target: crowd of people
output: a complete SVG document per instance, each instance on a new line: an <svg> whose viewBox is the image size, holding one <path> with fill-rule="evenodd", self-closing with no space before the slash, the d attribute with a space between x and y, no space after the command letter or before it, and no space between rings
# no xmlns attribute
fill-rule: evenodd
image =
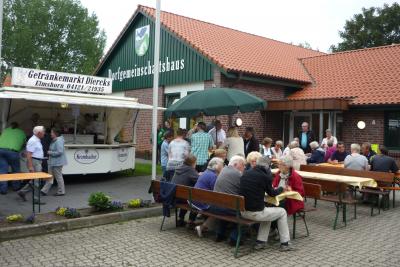
<svg viewBox="0 0 400 267"><path fill-rule="evenodd" d="M184 158L182 165L177 167L172 178L171 183L207 190L245 196L246 211L242 213L243 217L260 222L257 239L256 249L263 249L266 245L270 235L277 236L281 244L280 249L285 251L294 249L290 243L289 231L286 217L303 207L303 202L293 204L298 200L287 200L283 207L265 207L265 194L275 196L286 190L297 190L304 195L301 179L292 168L293 161L290 156L282 157L280 161L282 170L273 177L270 168L271 161L269 157L263 156L259 151L253 151L248 154L247 161L243 155L233 155L226 166L224 157L218 156L212 157L207 163L206 168L199 173L196 169L198 165L196 156L190 153ZM223 221L219 221L211 217L206 218L202 224L196 226L195 221L197 216L197 212L190 212L187 223L185 220L186 210L179 210L177 226L183 226L187 225L195 230L200 238L203 233L213 229L216 233L216 241L221 242L229 238L229 242L233 247L236 243L238 234L235 226ZM203 203L194 202L192 204L195 209L209 212L220 215L235 215L235 211L214 206L207 205ZM270 231L272 221L276 221L276 228Z"/></svg>
<svg viewBox="0 0 400 267"><path fill-rule="evenodd" d="M365 142L361 144L354 143L350 145L350 151L347 151L345 145L342 141L338 141L336 137L332 135L332 131L329 129L326 130L326 136L320 144L315 140L315 135L308 129L308 123L304 122L302 125L302 131L294 142L299 142L303 151L307 164L318 164L326 162L332 164L344 164L344 168L355 170L392 172L394 173L399 171L396 160L388 155L388 150L384 145L380 145L379 148L380 154L376 153L369 142ZM291 144L296 147L296 143Z"/></svg>
<svg viewBox="0 0 400 267"><path fill-rule="evenodd" d="M271 231L280 241L282 251L291 250L290 240L287 220L287 216L302 208L302 201L297 204L290 203L297 200L287 200L288 213L284 207L265 207L264 198L266 193L272 196L276 196L282 192L294 188L304 195L301 182L293 169L293 160L291 155L284 156L281 149L283 145L281 141L272 146L272 139L266 138L261 146L255 136L254 130L250 127L246 129L243 137L240 136L236 127L230 127L225 134L220 121L215 121L214 127L207 131L207 126L204 122L200 122L188 133L182 129L178 129L175 138L172 129L164 131L163 141L160 147L160 156L164 179L173 183L213 191L239 195L243 195L246 200L246 212L242 213L242 217L260 221L256 249L264 248L270 234L271 222L276 221L276 225ZM179 210L178 226L188 225L194 228L199 236L212 229L217 233L216 240L221 241L227 239L226 234L230 229L229 241L232 245L236 244L237 235L236 228L223 221L218 221L210 217L205 220L201 225L195 226L196 213L191 211L187 222L185 222L186 210ZM223 215L231 215L234 211L207 205L203 203L192 203L197 210L204 210ZM273 178L270 168L272 158L279 160L283 170Z"/></svg>
<svg viewBox="0 0 400 267"><path fill-rule="evenodd" d="M326 129L326 136L321 143L317 142L314 135L306 122L302 124L302 132L284 148L283 142L279 140L275 141L268 137L264 138L260 145L255 135L254 130L250 127L246 128L243 137L239 135L237 127L229 127L226 134L221 123L218 119L210 130L204 122L197 123L189 132L179 128L174 139L174 132L170 129L164 132L163 141L160 148L163 176L165 180L173 183L207 190L245 196L245 212L241 212L242 217L260 222L258 230L256 249L261 249L265 247L269 237L279 240L283 251L292 250L287 221L287 216L295 213L304 207L304 202L293 199L287 199L281 202L279 207L265 205L265 194L274 197L285 191L295 191L304 197L304 190L301 176L297 172L302 164L316 164L326 162L333 164L344 164L345 168L360 170L388 171L397 172L398 168L394 159L388 156L388 151L384 146L380 146L380 152L378 156L371 148L371 144L367 143L350 145L350 152L346 151L344 143L333 136L331 130ZM230 244L235 245L237 236L236 227L209 217L201 224L196 226L195 221L197 216L196 212L190 212L188 221L185 221L186 210L179 211L178 227L188 225L194 229L200 237L212 228L216 233L216 242L228 239ZM198 203L192 203L197 210L206 210L212 213L224 215L235 215L234 211ZM269 169L273 166L280 169L274 177ZM229 229L231 234L226 234Z"/></svg>
<svg viewBox="0 0 400 267"><path fill-rule="evenodd" d="M18 123L12 122L9 127L3 130L0 135L0 174L13 173L20 173L24 168L28 172L37 172L46 171L54 177L47 180L43 186L36 180L23 184L19 181L12 181L11 184L13 190L20 196L22 200L27 201L26 194L34 189L37 193L34 202L38 203L38 194L45 195L49 194L55 178L57 182L57 192L53 195L58 196L65 196L65 190L64 181L62 173L62 169L67 163L64 148L64 140L59 129L53 128L47 132L43 126L34 126L31 135L27 136L23 130L19 128ZM7 195L9 182L0 182L0 194ZM21 165L26 163L26 167Z"/></svg>

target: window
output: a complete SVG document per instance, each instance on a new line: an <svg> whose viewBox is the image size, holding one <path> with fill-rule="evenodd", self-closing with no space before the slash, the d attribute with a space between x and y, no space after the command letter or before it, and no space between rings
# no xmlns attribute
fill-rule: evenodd
<svg viewBox="0 0 400 267"><path fill-rule="evenodd" d="M385 146L391 149L400 149L400 111L390 111L385 113L385 141L384 139Z"/></svg>

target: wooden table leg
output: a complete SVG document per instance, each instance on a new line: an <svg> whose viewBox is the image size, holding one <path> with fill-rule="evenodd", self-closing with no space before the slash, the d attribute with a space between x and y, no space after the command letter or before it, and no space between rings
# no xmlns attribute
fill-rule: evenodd
<svg viewBox="0 0 400 267"><path fill-rule="evenodd" d="M40 204L41 190L40 192L41 179L38 179L38 190L37 188L38 192L38 211L40 214L41 210L41 202Z"/></svg>
<svg viewBox="0 0 400 267"><path fill-rule="evenodd" d="M31 183L32 189L32 212L35 213L35 189L34 182L32 179L32 185Z"/></svg>

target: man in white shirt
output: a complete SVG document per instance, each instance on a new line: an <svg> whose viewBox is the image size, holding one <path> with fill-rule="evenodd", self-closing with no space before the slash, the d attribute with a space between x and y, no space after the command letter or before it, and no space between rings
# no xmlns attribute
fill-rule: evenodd
<svg viewBox="0 0 400 267"><path fill-rule="evenodd" d="M42 172L42 161L44 157L43 146L42 148L41 140L45 134L45 128L42 126L35 126L33 129L33 135L28 141L26 147L27 167L30 172ZM39 180L35 179L32 184L32 181L24 186L21 190L18 191L18 195L26 202L26 194L32 190L32 187L34 187L34 190L37 190L35 195L38 196L40 192L40 187ZM39 203L38 199L34 198L34 202ZM44 204L43 202L39 204Z"/></svg>
<svg viewBox="0 0 400 267"><path fill-rule="evenodd" d="M222 124L218 119L217 121L216 119L214 128L213 128L208 132L212 138L214 143L214 146L215 144L217 148L221 146L224 142L226 138L226 134L224 130L222 128Z"/></svg>

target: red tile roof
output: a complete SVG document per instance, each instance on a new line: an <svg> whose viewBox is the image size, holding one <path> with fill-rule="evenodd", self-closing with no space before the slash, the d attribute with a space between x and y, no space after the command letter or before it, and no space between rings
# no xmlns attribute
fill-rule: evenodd
<svg viewBox="0 0 400 267"><path fill-rule="evenodd" d="M205 22L167 12L161 12L161 22L162 26L193 47L211 61L221 68L229 72L242 72L247 74L291 81L298 82L303 84L312 82L297 58L301 58L325 54L324 53L274 40ZM140 12L155 19L155 9L139 5L137 10L111 48L104 58L108 56L124 33L139 11ZM101 62L97 69L98 70L102 63Z"/></svg>
<svg viewBox="0 0 400 267"><path fill-rule="evenodd" d="M298 91L288 98L292 100L305 99L338 98L347 98L352 99L351 105L400 104L400 44L350 51L301 59L301 61L315 82L307 86L303 89Z"/></svg>
<svg viewBox="0 0 400 267"><path fill-rule="evenodd" d="M237 72L242 72L254 75L266 76L268 77L310 83L309 77L296 59L319 55L323 55L324 53L308 49L267 38L247 33L191 18L186 17L167 12L161 12L161 21L162 25L199 51L220 67L228 71ZM155 9L139 5L138 9L151 17L155 18Z"/></svg>

